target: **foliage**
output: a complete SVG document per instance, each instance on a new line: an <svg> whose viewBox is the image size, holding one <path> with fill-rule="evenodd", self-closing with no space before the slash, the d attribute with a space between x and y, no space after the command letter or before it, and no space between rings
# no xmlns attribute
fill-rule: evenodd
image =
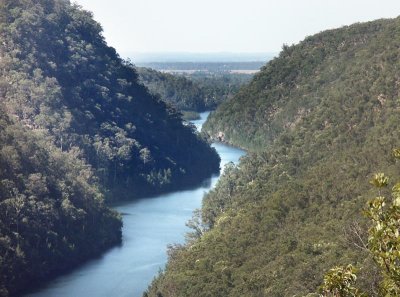
<svg viewBox="0 0 400 297"><path fill-rule="evenodd" d="M195 133L191 127L183 124L180 115L158 98L149 94L146 88L139 83L137 74L132 65L121 60L113 48L107 46L101 33L101 26L93 20L92 15L78 6L62 0L18 1L5 0L0 3L0 61L2 72L0 80L2 101L8 112L30 129L45 131L48 137L64 152L77 145L82 150L82 157L93 167L109 200L125 199L171 190L178 187L186 187L198 183L219 169L219 159L215 151ZM204 158L208 160L207 164L203 163Z"/></svg>
<svg viewBox="0 0 400 297"><path fill-rule="evenodd" d="M212 108L208 109L214 109L224 102L230 100L237 94L241 87L249 83L253 76L252 74L239 73L222 71L223 72L214 72L212 71L208 72L196 71L196 72L185 74L185 77L192 80L195 83L202 89L206 96L207 100L207 105Z"/></svg>
<svg viewBox="0 0 400 297"><path fill-rule="evenodd" d="M357 297L362 296L357 288L353 286L357 279L356 272L352 265L348 265L345 267L336 267L331 269L324 277L324 282L321 289L322 296L331 297Z"/></svg>
<svg viewBox="0 0 400 297"><path fill-rule="evenodd" d="M219 157L190 125L183 124L180 115L158 98L149 94L146 88L140 84L133 66L121 60L113 48L106 45L100 25L94 21L91 14L67 0L0 0L0 296L15 295L21 291L98 254L121 240L121 218L104 205L104 197L114 200L141 196L193 185L219 170Z"/></svg>
<svg viewBox="0 0 400 297"><path fill-rule="evenodd" d="M372 225L369 229L368 246L372 254L375 261L381 269L383 276L383 280L381 284L381 296L396 296L400 295L400 242L399 238L400 224L399 216L400 214L400 182L393 187L392 194L393 200L387 204L385 197L379 196L369 202L366 212L367 217L372 221ZM383 187L378 185L378 188Z"/></svg>
<svg viewBox="0 0 400 297"><path fill-rule="evenodd" d="M389 179L390 178L386 177L384 173L376 173L373 178L370 182L373 185L378 188L380 188L384 187L388 185Z"/></svg>
<svg viewBox="0 0 400 297"><path fill-rule="evenodd" d="M14 124L0 108L0 296L13 295L26 288L79 263L86 258L92 257L110 246L120 242L121 236L121 220L119 216L104 205L103 196L91 168L77 157L81 152L76 146L69 152L63 152L39 135L35 135L18 124Z"/></svg>
<svg viewBox="0 0 400 297"><path fill-rule="evenodd" d="M201 212L202 222L206 226L202 236L175 250L164 271L153 282L147 292L148 296L270 296L301 296L316 290L323 282L323 273L333 266L343 267L349 263L360 268L357 283L361 291L376 297L378 291L379 275L369 256L367 226L367 220L359 215L372 193L365 192L366 177L373 178L373 172L384 167L387 175L400 175L391 156L390 148L399 147L400 132L399 69L400 19L369 22L328 31L307 38L297 45L285 46L279 57L268 63L233 99L222 104L213 114L202 130L213 136L223 132L227 141L248 149L249 153L238 166L231 166L217 184L216 188L205 196ZM384 175L377 175L374 183L383 185L389 182ZM387 190L382 186L380 195L386 195Z"/></svg>
<svg viewBox="0 0 400 297"><path fill-rule="evenodd" d="M200 112L208 110L216 106L210 106L207 96L203 90L197 84L183 76L160 72L149 68L142 68L138 67L136 69L139 75L141 81L153 94L158 95L164 100L180 110L187 110Z"/></svg>
<svg viewBox="0 0 400 297"><path fill-rule="evenodd" d="M392 190L393 201L387 205L385 197L381 196L381 189L388 185L389 178L383 173L376 173L370 183L379 189L379 196L368 202L368 206L365 213L373 225L369 228L368 247L383 276L380 286L379 296L398 296L400 293L400 275L399 271L400 247L399 237L400 223L399 216L400 212L399 201L399 196L400 182L395 185ZM336 267L328 272L324 278L324 283L321 289L323 296L363 296L358 289L353 286L356 280L355 270L350 264L346 268ZM393 151L395 158L400 158L398 154L398 148Z"/></svg>
<svg viewBox="0 0 400 297"><path fill-rule="evenodd" d="M225 72L191 72L178 75L158 71L148 68L137 67L137 71L140 79L147 88L154 94L158 94L162 99L171 104L179 110L200 112L214 109L223 102L232 98L237 93L241 86L248 82L252 76L250 75Z"/></svg>
<svg viewBox="0 0 400 297"><path fill-rule="evenodd" d="M322 133L338 125L343 133L357 124L358 113L348 122L341 121L348 110L357 107L378 111L382 106L387 104L397 96L396 90L398 55L395 49L399 42L397 35L399 19L383 20L343 27L339 29L326 31L309 37L297 45L285 46L279 55L264 66L254 77L250 84L241 89L233 101L223 103L207 121L204 128L210 135L216 136L220 131L224 132L226 141L256 151L262 151L267 146L277 140L281 134L294 129L300 125L304 127L304 123L313 119L313 129L319 129Z"/></svg>

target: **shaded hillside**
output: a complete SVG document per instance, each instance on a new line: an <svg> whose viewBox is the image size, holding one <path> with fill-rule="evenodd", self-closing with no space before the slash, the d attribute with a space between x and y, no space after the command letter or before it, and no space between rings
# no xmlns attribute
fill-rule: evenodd
<svg viewBox="0 0 400 297"><path fill-rule="evenodd" d="M13 295L23 289L69 268L119 242L121 238L121 222L118 214L104 206L103 198L91 168L77 158L80 152L76 146L68 152L63 152L48 142L17 124L13 124L0 108L0 296Z"/></svg>
<svg viewBox="0 0 400 297"><path fill-rule="evenodd" d="M309 37L297 45L284 48L279 57L267 64L248 86L243 88L235 98L221 105L208 121L203 129L211 135L223 132L227 141L253 151L237 167L231 166L221 179L216 188L205 197L201 213L202 223L191 224L196 228L186 245L172 248L166 270L153 283L146 295L151 296L300 296L314 291L321 284L324 272L336 265L352 263L360 269L359 283L362 288L373 296L377 295L376 282L379 278L366 248L365 222L361 214L366 201L375 195L375 191L371 191L368 182L374 172L384 171L390 176L399 176L398 167L391 155L392 148L399 147L400 105L400 51L400 19L370 22L328 31Z"/></svg>
<svg viewBox="0 0 400 297"><path fill-rule="evenodd" d="M213 71L193 71L193 73L172 74L162 72L148 68L138 67L137 70L140 79L147 88L154 94L158 94L164 100L168 102L181 111L192 111L201 112L215 109L218 106L223 102L233 97L243 85L250 81L252 75ZM206 63L203 65L207 66L210 65Z"/></svg>
<svg viewBox="0 0 400 297"><path fill-rule="evenodd" d="M66 0L4 0L0 4L0 296L14 295L96 255L121 241L121 221L118 215L105 206L104 199L128 199L195 184L219 170L219 156L188 124L183 126L181 116L156 97L150 95L145 87L139 83L135 70L120 59L113 48L107 46L101 34L101 26L92 19L92 15Z"/></svg>
<svg viewBox="0 0 400 297"><path fill-rule="evenodd" d="M113 48L107 46L101 33L101 26L93 20L91 14L64 0L16 1L7 0L0 3L0 61L2 72L0 79L1 100L5 105L8 113L33 130L43 130L62 151L67 151L74 146L81 147L84 159L92 165L104 189L112 199L131 198L195 184L219 169L219 159L215 151L195 134L192 127L183 125L179 115L158 98L149 94L146 88L139 83L135 70L120 59ZM203 159L210 160L205 165Z"/></svg>
<svg viewBox="0 0 400 297"><path fill-rule="evenodd" d="M164 100L180 110L187 110L200 112L212 109L216 107L215 102L211 102L211 98L208 98L204 91L195 83L186 77L164 73L148 68L138 67L137 70L140 79L147 88L154 94L158 94Z"/></svg>
<svg viewBox="0 0 400 297"><path fill-rule="evenodd" d="M221 71L219 72L217 71L213 72L200 71L185 75L200 86L207 95L208 98L211 98L211 102L215 102L213 109L218 107L222 103L231 99L235 96L242 87L250 82L254 74L249 74L238 72Z"/></svg>

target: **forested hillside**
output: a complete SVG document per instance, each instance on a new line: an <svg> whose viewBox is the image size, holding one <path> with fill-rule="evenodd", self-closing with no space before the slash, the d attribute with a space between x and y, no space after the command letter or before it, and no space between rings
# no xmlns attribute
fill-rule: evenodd
<svg viewBox="0 0 400 297"><path fill-rule="evenodd" d="M168 73L164 73L148 68L140 67L136 68L140 79L153 94L159 94L162 99L176 107L178 110L195 111L200 112L212 109L216 107L215 102L211 102L211 98L208 98L206 94L197 84L183 76L173 75Z"/></svg>
<svg viewBox="0 0 400 297"><path fill-rule="evenodd" d="M145 87L139 83L135 69L120 59L113 48L106 45L100 25L92 19L92 15L66 0L6 0L0 2L0 296L14 295L55 275L121 241L121 218L104 205L104 196L109 200L128 199L195 184L219 170L219 156L189 125L183 125L180 115L155 96L150 95Z"/></svg>
<svg viewBox="0 0 400 297"><path fill-rule="evenodd" d="M243 85L249 82L252 76L249 74L240 74L227 72L197 71L179 74L172 74L162 72L148 68L140 67L136 67L140 79L147 88L154 94L158 94L164 100L168 102L181 111L192 111L201 112L215 109L218 106L223 102L233 97Z"/></svg>
<svg viewBox="0 0 400 297"><path fill-rule="evenodd" d="M224 136L225 141L247 148L250 152L237 167L231 165L217 185L204 199L200 218L195 218L190 224L195 228L185 245L171 248L167 267L152 284L145 296L300 296L316 291L323 280L324 273L336 265L352 264L359 269L358 283L362 290L373 296L378 296L377 284L381 278L367 249L367 223L361 212L367 201L377 195L368 183L374 173L383 171L390 176L399 176L399 170L391 153L392 149L400 146L400 76L400 18L390 20L380 20L323 32L307 38L297 45L285 46L279 56L267 64L248 86L243 88L235 98L221 105L208 121L203 129L212 136ZM385 189L379 194L391 196Z"/></svg>
<svg viewBox="0 0 400 297"><path fill-rule="evenodd" d="M104 205L103 196L99 189L97 181L90 167L79 159L80 149L74 146L69 152L62 152L40 135L35 135L18 124L14 124L5 114L4 110L0 108L0 296L12 295L28 286L44 280L50 275L54 275L95 255L121 240L121 222L119 216Z"/></svg>
<svg viewBox="0 0 400 297"><path fill-rule="evenodd" d="M44 131L63 152L77 145L82 150L82 156L94 169L109 199L130 198L195 184L219 169L219 159L215 151L195 134L191 126L183 125L180 115L155 96L150 95L145 87L139 83L135 69L121 60L113 48L107 46L101 33L102 27L93 20L91 14L63 0L15 1L1 1L0 10L0 59L2 74L0 78L1 100L9 114L31 129ZM204 165L203 158L211 161Z"/></svg>
<svg viewBox="0 0 400 297"><path fill-rule="evenodd" d="M398 30L394 21L377 21L357 26L352 26L337 30L327 31L307 38L296 46L284 46L279 56L263 67L250 84L242 89L234 101L225 104L217 110L205 125L205 130L213 135L221 131L225 134L225 140L254 150L263 150L284 131L292 130L310 115L323 121L317 125L328 126L337 123L344 126L354 124L341 121L344 117L342 110L372 104L378 105L386 100L386 97L393 98L397 89L392 85L397 76L395 72L397 54L395 50ZM340 104L344 101L344 106L329 106L329 110L324 105L324 98L332 98L332 104ZM326 115L315 117L316 113L325 111Z"/></svg>
<svg viewBox="0 0 400 297"><path fill-rule="evenodd" d="M249 83L253 77L253 74L242 73L238 72L222 71L209 72L203 71L198 71L191 74L186 74L186 76L199 85L206 94L208 98L211 98L211 102L214 102L214 109L224 102L225 102L231 99L237 94L241 87Z"/></svg>

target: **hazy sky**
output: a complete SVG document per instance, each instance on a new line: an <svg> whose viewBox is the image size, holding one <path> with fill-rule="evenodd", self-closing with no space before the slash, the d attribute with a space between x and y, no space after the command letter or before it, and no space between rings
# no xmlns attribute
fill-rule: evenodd
<svg viewBox="0 0 400 297"><path fill-rule="evenodd" d="M400 0L394 0L110 0L71 0L94 12L94 18L102 24L107 42L121 53L134 52L164 52L168 51L207 52L279 52L283 43L289 44L296 43L305 37L323 30L338 27L356 22L373 20L378 18L397 17L400 13Z"/></svg>

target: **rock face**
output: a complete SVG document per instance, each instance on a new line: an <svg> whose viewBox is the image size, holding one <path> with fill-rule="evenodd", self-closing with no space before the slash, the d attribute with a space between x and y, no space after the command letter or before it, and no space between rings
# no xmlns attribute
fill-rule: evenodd
<svg viewBox="0 0 400 297"><path fill-rule="evenodd" d="M219 131L216 137L217 140L221 142L225 142L225 133L221 131Z"/></svg>

